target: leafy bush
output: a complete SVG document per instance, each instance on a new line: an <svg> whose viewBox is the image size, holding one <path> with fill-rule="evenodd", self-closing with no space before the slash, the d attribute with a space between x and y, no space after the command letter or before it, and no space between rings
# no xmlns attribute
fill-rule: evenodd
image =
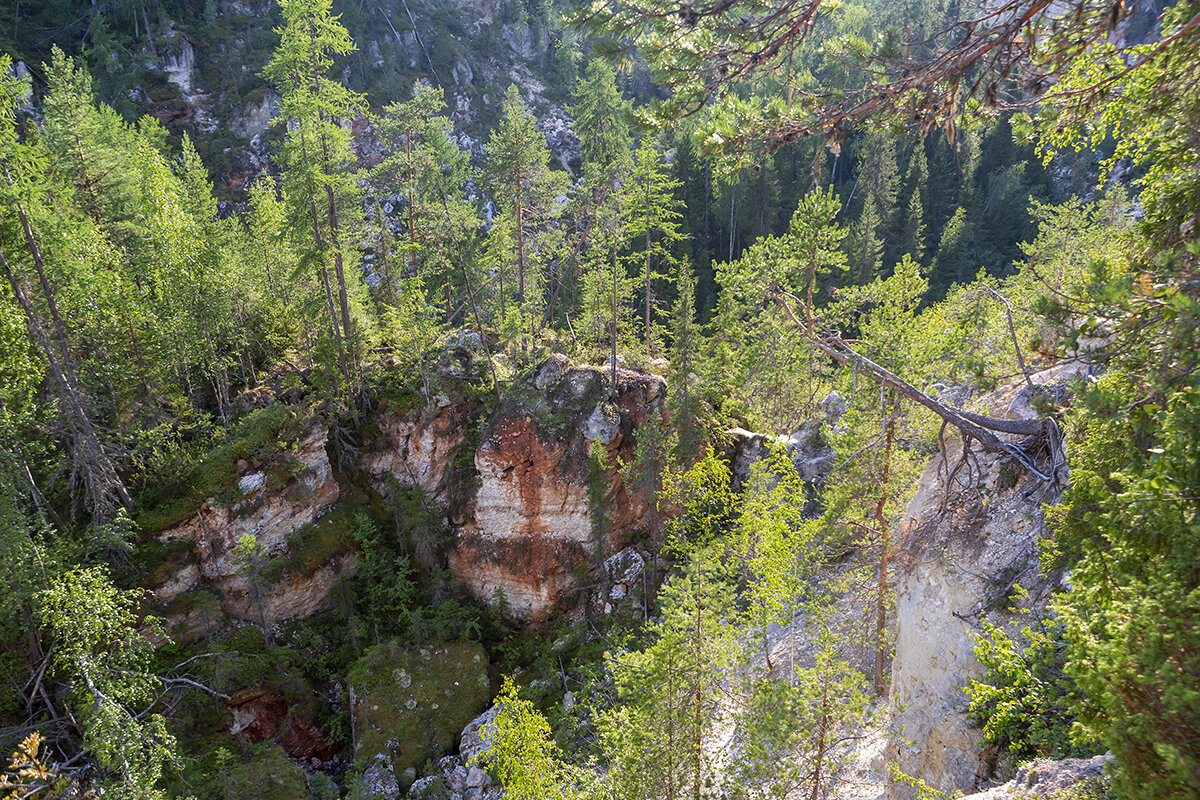
<svg viewBox="0 0 1200 800"><path fill-rule="evenodd" d="M995 744L1005 748L1019 764L1040 756L1060 758L1088 755L1096 751L1095 746L1075 746L1071 740L1071 728L1075 718L1073 704L1078 698L1078 691L1073 680L1065 673L1066 651L1062 624L1054 618L1040 618L1021 628L1014 637L985 618L973 651L987 672L982 680L973 680L965 690L970 697L968 714L984 726L984 744Z"/></svg>

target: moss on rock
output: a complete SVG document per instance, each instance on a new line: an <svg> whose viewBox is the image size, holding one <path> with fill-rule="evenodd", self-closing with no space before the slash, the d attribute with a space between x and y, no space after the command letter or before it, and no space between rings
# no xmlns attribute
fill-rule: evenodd
<svg viewBox="0 0 1200 800"><path fill-rule="evenodd" d="M418 768L428 759L436 759L453 749L458 733L490 703L491 694L487 657L481 645L472 641L412 646L393 640L370 649L349 671L349 684L353 695L352 720L357 756L361 762L381 753L390 756L397 776L410 768Z"/></svg>

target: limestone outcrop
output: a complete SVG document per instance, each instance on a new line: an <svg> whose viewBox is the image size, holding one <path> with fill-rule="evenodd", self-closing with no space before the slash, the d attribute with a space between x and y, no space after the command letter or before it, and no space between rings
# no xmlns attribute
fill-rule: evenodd
<svg viewBox="0 0 1200 800"><path fill-rule="evenodd" d="M592 367L568 367L560 357L547 363L532 379L510 387L503 404L486 429L474 457L479 483L472 519L458 530L450 555L451 572L481 601L493 601L499 591L517 616L537 620L580 599L573 596L580 570L600 565L608 554L620 549L637 531L653 535L652 499L627 485L617 467L618 459L633 459L634 430L663 415L666 387L662 377L618 368L616 400L609 397L609 373Z"/></svg>
<svg viewBox="0 0 1200 800"><path fill-rule="evenodd" d="M351 522L342 506L373 497L390 498L398 486L415 487L451 533L446 559L453 574L480 601L493 602L502 594L516 617L541 621L555 609L588 604L575 589L586 574L601 571L604 560L639 536L649 540L658 535L650 488L628 486L620 464L634 460L637 430L664 415L666 382L658 375L618 367L615 395L611 390L611 370L572 365L565 356L554 356L530 375L512 380L496 409L485 417L482 403L461 390L461 382L472 378L476 367L468 347L455 347L462 358L439 361L440 383L432 388L430 401L404 411L382 402L372 418L372 433L345 472L336 472L327 453L328 432L317 424L297 441L281 467L240 462L233 487L205 500L194 515L158 534L158 545L171 553L151 579L152 603L174 623L176 637L194 638L212 632L231 617L269 626L289 618L309 616L327 605L333 583L356 569L356 556L347 531ZM253 535L257 551L250 561L235 551L243 534Z"/></svg>
<svg viewBox="0 0 1200 800"><path fill-rule="evenodd" d="M286 570L269 582L259 581L253 570L236 553L237 542L245 533L254 536L261 561L283 557L300 545L294 534L319 521L345 493L333 473L326 450L327 430L317 425L299 440L291 460L286 485L272 485L267 473L247 464L228 498L206 500L194 516L158 535L159 542L165 545L180 544L191 545L184 563L152 589L152 601L170 609L170 602L192 591L206 589L216 593L222 612L235 618L271 625L287 618L309 616L326 603L331 584L354 568L354 555L343 552L309 569ZM182 621L187 612L175 615L168 612L169 621Z"/></svg>
<svg viewBox="0 0 1200 800"><path fill-rule="evenodd" d="M1046 534L1043 504L1056 502L1066 481L1064 459L1045 469L1057 473L1057 482L1044 481L1003 456L973 451L964 456L962 441L948 439L942 451L931 461L900 525L904 540L895 561L897 635L891 685L894 735L888 756L905 773L922 779L934 789L949 792L973 792L994 766L997 754L980 748L981 733L965 714L968 699L962 688L983 674L972 650L982 617L1001 625L1017 625L1019 607L1044 609L1055 583L1038 572L1038 540ZM978 412L1013 419L1037 416L1029 402L1034 390L1023 384L985 396L973 405ZM1062 393L1075 368L1067 366L1047 370L1032 376L1036 389ZM888 795L895 800L913 798L912 787L893 783Z"/></svg>

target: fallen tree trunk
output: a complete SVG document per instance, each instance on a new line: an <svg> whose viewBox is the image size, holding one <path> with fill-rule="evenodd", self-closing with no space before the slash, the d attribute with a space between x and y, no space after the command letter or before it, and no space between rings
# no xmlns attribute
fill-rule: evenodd
<svg viewBox="0 0 1200 800"><path fill-rule="evenodd" d="M776 292L773 296L790 319L798 332L815 347L841 364L856 364L884 384L893 388L902 396L931 410L946 422L959 430L965 440L974 439L985 452L1003 452L1017 460L1028 470L1044 480L1051 480L1052 476L1042 473L1026 450L1031 445L1051 434L1052 421L1040 419L1011 420L994 418L955 408L936 399L912 385L899 376L857 352L838 335L821 337L809 333L807 326L798 319L786 299L795 297L785 292ZM1032 437L1033 441L1019 445L1003 441L998 437L997 432Z"/></svg>

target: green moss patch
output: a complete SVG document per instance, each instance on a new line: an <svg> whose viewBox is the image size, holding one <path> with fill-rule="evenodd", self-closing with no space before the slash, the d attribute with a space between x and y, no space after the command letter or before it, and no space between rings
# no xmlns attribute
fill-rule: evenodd
<svg viewBox="0 0 1200 800"><path fill-rule="evenodd" d="M372 648L352 666L348 678L355 700L352 717L358 756L364 761L379 753L389 754L397 775L409 768L419 768L428 759L436 759L452 750L461 729L488 706L491 696L487 657L481 645L472 641L414 646L394 640Z"/></svg>
<svg viewBox="0 0 1200 800"><path fill-rule="evenodd" d="M143 576L143 586L154 587L164 583L185 566L197 562L191 541L173 541L165 542L154 538L138 545L136 553L136 558Z"/></svg>
<svg viewBox="0 0 1200 800"><path fill-rule="evenodd" d="M352 530L358 513L368 509L366 502L353 497L347 497L334 504L327 513L314 522L300 527L288 535L288 550L270 560L263 569L262 578L269 583L274 583L286 575L311 576L324 564L336 555L354 549Z"/></svg>
<svg viewBox="0 0 1200 800"><path fill-rule="evenodd" d="M235 500L234 488L238 478L237 462L243 459L270 469L289 459L289 446L300 439L308 419L299 409L283 403L275 403L251 412L236 423L225 438L203 456L182 480L148 486L139 499L139 510L136 522L144 533L151 534L164 530L182 522L196 513L207 498L216 496L220 499Z"/></svg>

